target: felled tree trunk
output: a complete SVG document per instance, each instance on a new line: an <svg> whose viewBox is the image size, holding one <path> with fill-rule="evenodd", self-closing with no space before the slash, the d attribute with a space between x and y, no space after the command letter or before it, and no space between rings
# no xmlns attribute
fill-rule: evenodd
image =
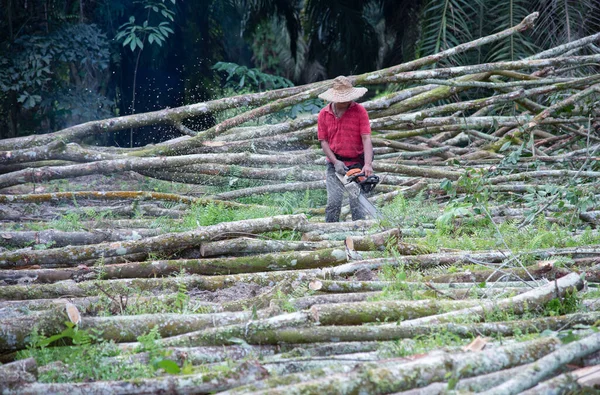
<svg viewBox="0 0 600 395"><path fill-rule="evenodd" d="M520 268L504 268L500 270L488 269L490 270L476 270L465 273L456 273L433 277L428 280L434 283L469 282L480 283L486 281L497 281L501 278L514 280L519 279L541 279L543 278L552 279L564 276L570 272L568 269L556 267L552 265L533 265Z"/></svg>
<svg viewBox="0 0 600 395"><path fill-rule="evenodd" d="M532 362L554 350L559 346L559 341L551 338L543 338L531 342L519 343L477 353L447 354L437 357L423 358L414 362L363 370L359 369L348 374L338 374L315 380L268 390L269 394L323 393L332 394L348 394L363 391L367 393L387 393L425 386L433 381L443 380L447 375L456 372L462 377L470 377L512 367L518 364Z"/></svg>
<svg viewBox="0 0 600 395"><path fill-rule="evenodd" d="M313 251L304 251L259 255L244 257L172 260L164 261L160 260L147 262L106 265L95 270L97 276L105 279L128 278L140 278L161 277L179 273L182 269L188 273L209 275L265 272L279 270L308 269L332 266L347 262L348 258L344 249L336 248ZM53 272L60 272L66 269L54 269Z"/></svg>
<svg viewBox="0 0 600 395"><path fill-rule="evenodd" d="M341 326L319 326L308 328L292 328L272 330L268 330L246 337L245 340L251 344L307 343L342 341L346 342L365 341L386 341L410 338L437 333L452 333L458 336L469 338L477 336L512 336L516 333L537 333L546 329L552 330L565 329L577 324L591 325L600 317L599 313L578 313L564 316L540 318L528 320L518 320L507 322L498 322L467 324L457 324L453 323L439 324L406 325L409 321L395 325L385 324L381 325ZM215 344L207 341L207 346Z"/></svg>
<svg viewBox="0 0 600 395"><path fill-rule="evenodd" d="M363 323L374 322L390 322L402 320L410 320L422 317L430 316L434 316L441 311L447 311L476 306L482 302L475 300L452 301L436 300L419 300L415 301L388 301L347 303L325 304L315 305L311 307L310 312L314 321L319 322L323 325L359 325Z"/></svg>
<svg viewBox="0 0 600 395"><path fill-rule="evenodd" d="M566 292L570 292L583 287L583 282L580 276L575 273L571 273L553 282L519 295L497 301L487 301L483 302L478 306L427 317L406 321L402 324L411 325L419 325L446 322L464 316L484 318L486 311L490 311L494 309L502 310L510 308L514 314L521 314L530 309L538 308L544 305L552 299L564 296Z"/></svg>
<svg viewBox="0 0 600 395"><path fill-rule="evenodd" d="M343 247L343 241L327 241L317 242L277 240L263 239L254 239L245 237L204 243L200 244L200 255L203 257L210 257L220 255L262 254L289 251L303 251L301 250L312 251L322 249L338 247Z"/></svg>
<svg viewBox="0 0 600 395"><path fill-rule="evenodd" d="M0 236L0 243L18 247L23 247L33 244L45 244L53 248L71 245L78 245L95 244L103 242L113 241L134 240L149 237L156 236L162 232L158 229L142 229L120 230L106 230L98 229L88 232L66 232L54 230L36 231L4 231Z"/></svg>
<svg viewBox="0 0 600 395"><path fill-rule="evenodd" d="M225 223L204 227L197 230L178 233L171 233L140 240L98 244L85 246L73 246L47 250L40 250L16 253L12 252L0 253L0 269L6 269L35 264L50 266L74 266L80 261L143 252L189 248L212 238L215 234L232 232L259 233L273 230L296 229L307 219L304 215L293 215L291 216L279 216Z"/></svg>
<svg viewBox="0 0 600 395"><path fill-rule="evenodd" d="M254 381L263 379L268 376L268 372L257 362L246 362L231 371L224 373L211 373L142 379L138 379L127 381L101 381L85 383L60 383L52 384L38 383L28 384L4 391L3 394L10 395L16 394L39 395L66 393L73 395L108 394L138 394L143 393L147 394L166 393L187 394L191 393L198 394L206 394L218 392L243 385Z"/></svg>
<svg viewBox="0 0 600 395"><path fill-rule="evenodd" d="M38 372L37 369L37 364L34 358L28 358L0 366L0 391L11 388L20 386L28 383L32 383L36 381Z"/></svg>
<svg viewBox="0 0 600 395"><path fill-rule="evenodd" d="M595 333L578 341L570 343L536 361L535 365L523 370L512 378L496 387L495 387L483 393L487 395L497 394L502 395L509 395L521 393L522 391L532 387L537 383L547 378L554 372L566 364L576 359L584 357L600 350L600 333Z"/></svg>
<svg viewBox="0 0 600 395"><path fill-rule="evenodd" d="M52 284L12 285L0 287L0 300L19 300L57 298L65 296L76 297L97 296L101 288L115 296L127 296L136 292L149 291L159 289L163 291L177 292L182 283L189 289L195 289L212 291L232 286L239 282L252 283L267 285L286 280L292 281L303 280L309 280L324 275L322 268L302 270L279 271L216 276L189 275L181 278L172 277L137 279L123 279L95 281L88 281L77 283L70 281L64 281Z"/></svg>

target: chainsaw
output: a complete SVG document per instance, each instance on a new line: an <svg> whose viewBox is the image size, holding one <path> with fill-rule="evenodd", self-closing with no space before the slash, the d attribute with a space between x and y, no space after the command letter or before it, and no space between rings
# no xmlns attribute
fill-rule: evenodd
<svg viewBox="0 0 600 395"><path fill-rule="evenodd" d="M357 198L362 207L374 218L379 218L381 217L377 210L365 196L370 193L380 181L379 177L376 175L365 176L361 169L357 168L351 168L343 175L336 173L341 182L344 186L350 197Z"/></svg>

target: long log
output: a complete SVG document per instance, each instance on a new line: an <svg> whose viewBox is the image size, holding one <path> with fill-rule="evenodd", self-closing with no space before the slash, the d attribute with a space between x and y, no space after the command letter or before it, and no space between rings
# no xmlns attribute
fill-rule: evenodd
<svg viewBox="0 0 600 395"><path fill-rule="evenodd" d="M248 357L261 357L272 356L282 348L278 346L255 346L246 345L242 346L236 345L230 346L208 347L171 347L164 349L169 356L169 359L174 360L178 365L183 366L186 362L194 365L198 365L222 362L228 360L238 361ZM141 352L141 353L122 355L106 358L105 361L109 362L113 361L116 362L135 363L133 362L149 363L151 355L149 352Z"/></svg>
<svg viewBox="0 0 600 395"><path fill-rule="evenodd" d="M532 362L536 359L548 354L558 348L559 341L552 338L543 338L534 341L519 343L490 350L485 350L478 353L465 353L447 354L425 358L411 362L370 369L359 369L348 374L337 374L324 378L297 384L271 389L262 393L277 394L320 393L335 394L348 394L364 391L364 393L377 394L389 393L424 386L434 381L439 381L456 372L461 377L470 377L512 367L518 364Z"/></svg>
<svg viewBox="0 0 600 395"><path fill-rule="evenodd" d="M438 333L451 333L461 337L468 338L479 336L512 336L516 333L537 333L547 329L555 331L561 329L566 329L578 324L591 325L600 317L598 312L592 313L577 313L563 316L539 318L527 320L516 320L505 322L498 322L463 324L454 323L438 324L424 324L416 326L404 325L407 321L398 325L383 324L379 325L343 326L318 326L307 328L289 328L266 331L243 338L250 344L270 344L328 342L388 341L411 338L422 335L428 335ZM205 340L208 345L216 345Z"/></svg>
<svg viewBox="0 0 600 395"><path fill-rule="evenodd" d="M332 248L322 250L289 252L257 255L241 257L202 259L158 260L146 262L105 265L94 270L98 277L105 279L128 278L139 278L162 277L176 274L183 270L187 273L209 275L219 275L264 272L282 270L323 268L344 263L348 261L347 255L343 248ZM48 272L68 272L70 269L49 269L34 271L39 273L38 278L44 276Z"/></svg>
<svg viewBox="0 0 600 395"><path fill-rule="evenodd" d="M600 350L600 333L595 333L578 341L572 342L549 354L538 360L534 365L523 370L507 381L483 393L487 395L497 394L500 395L508 395L517 394L532 387L539 382L547 378L553 373L566 364L576 359L584 357Z"/></svg>
<svg viewBox="0 0 600 395"><path fill-rule="evenodd" d="M30 251L17 253L13 252L6 252L0 253L0 269L6 269L35 264L44 265L61 265L74 266L80 261L135 253L190 248L214 237L215 234L234 232L259 233L273 230L296 229L303 223L307 221L305 215L293 215L289 216L277 216L265 218L224 223L200 228L192 231L176 233L170 233L141 240L106 243L82 246L72 246L55 249Z"/></svg>
<svg viewBox="0 0 600 395"><path fill-rule="evenodd" d="M322 304L314 305L309 309L314 321L319 322L323 325L359 325L363 323L374 322L392 322L397 321L412 320L417 318L436 315L441 311L450 311L475 306L482 302L475 300L447 301L442 300L419 300L415 301L389 301L365 302L367 301L330 304Z"/></svg>
<svg viewBox="0 0 600 395"><path fill-rule="evenodd" d="M51 284L13 285L0 287L0 300L21 300L69 297L77 297L96 296L100 294L100 288L118 296L127 296L136 292L159 290L177 292L182 283L189 289L196 289L210 291L229 287L241 282L246 283L255 283L263 285L272 285L280 281L288 280L292 281L301 280L307 280L326 275L322 269L308 269L306 270L298 270L252 273L216 276L189 275L182 277L172 277L136 279L95 280L77 283L73 281L63 281Z"/></svg>
<svg viewBox="0 0 600 395"><path fill-rule="evenodd" d="M304 326L310 323L310 315L304 312L297 312L295 313L283 314L266 319L250 321L244 324L237 324L218 327L192 332L160 340L160 344L167 347L178 346L182 346L186 347L204 345L215 345L232 344L236 338L245 338L259 334L264 331L270 331L282 328ZM125 346L131 348L131 344Z"/></svg>
<svg viewBox="0 0 600 395"><path fill-rule="evenodd" d="M205 199L176 194L159 192L139 191L74 191L72 192L62 192L15 195L0 195L0 203L33 203L56 202L64 200L78 200L84 198L102 200L118 200L122 201L134 199L143 200L161 200L182 203L202 205L213 204L221 204L225 207L237 208L242 207L248 207L248 205L233 202L221 201L217 201L213 199Z"/></svg>
<svg viewBox="0 0 600 395"><path fill-rule="evenodd" d="M530 365L523 365L508 369L501 370L496 372L468 378L460 379L453 386L454 390L468 392L480 392L496 386L509 379L526 367ZM394 395L437 395L445 392L449 386L448 382L439 383L433 383L425 387L399 392Z"/></svg>
<svg viewBox="0 0 600 395"><path fill-rule="evenodd" d="M403 322L403 325L419 325L446 322L462 317L480 318L484 318L486 311L490 311L496 309L502 310L510 308L515 314L522 314L530 309L534 309L542 306L554 298L559 298L565 295L565 293L583 288L583 281L579 274L571 273L553 282L549 283L525 293L509 298L496 301L484 301L478 306L450 312L433 316L425 317Z"/></svg>
<svg viewBox="0 0 600 395"><path fill-rule="evenodd" d="M521 392L524 395L558 395L576 393L586 393L585 389L597 391L598 381L598 375L600 372L600 367L596 366L586 367L587 368L578 369L572 372L565 373L543 382L541 382L531 389Z"/></svg>
<svg viewBox="0 0 600 395"><path fill-rule="evenodd" d="M38 383L28 384L3 391L4 395L34 395L57 394L86 395L117 394L121 395L130 394L154 394L159 393L182 394L208 394L222 391L263 379L268 376L268 372L257 362L246 362L231 371L226 373L216 373L212 372L189 375L139 379L124 381L101 381L82 383Z"/></svg>
<svg viewBox="0 0 600 395"><path fill-rule="evenodd" d="M318 279L312 285L314 290L333 293L358 292L381 291L395 284L393 281L354 281L330 280ZM502 282L481 284L467 283L436 283L434 288L445 290L449 288L453 288L465 290L473 290L474 288L484 286L480 289L506 288L525 287L529 289L540 285L536 282L529 282L522 281L518 282ZM421 282L402 282L401 285L408 290L422 290L431 289L431 284L427 285Z"/></svg>
<svg viewBox="0 0 600 395"><path fill-rule="evenodd" d="M427 280L436 283L467 282L471 282L478 283L492 281L497 281L501 278L505 280L532 279L539 279L546 278L551 280L555 278L564 276L570 272L570 270L552 265L531 265L520 268L510 268L477 270L448 274L427 278Z"/></svg>
<svg viewBox="0 0 600 395"><path fill-rule="evenodd" d="M0 392L6 389L16 387L37 381L38 370L37 369L37 364L34 358L27 358L3 365L0 365Z"/></svg>
<svg viewBox="0 0 600 395"><path fill-rule="evenodd" d="M109 230L95 229L87 232L82 231L76 232L67 232L54 230L34 231L3 231L0 235L0 244L22 247L33 244L45 244L54 248L70 245L74 245L97 244L103 242L113 241L132 240L148 237L156 236L163 232L159 229L139 229L119 230L113 229Z"/></svg>
<svg viewBox="0 0 600 395"><path fill-rule="evenodd" d="M343 241L322 241L318 242L260 239L244 237L211 242L202 243L199 250L200 256L205 257L228 255L258 254L265 253L272 253L290 251L312 251L320 249L339 247L343 247ZM186 257L185 251L182 256ZM195 254L199 251L194 250Z"/></svg>

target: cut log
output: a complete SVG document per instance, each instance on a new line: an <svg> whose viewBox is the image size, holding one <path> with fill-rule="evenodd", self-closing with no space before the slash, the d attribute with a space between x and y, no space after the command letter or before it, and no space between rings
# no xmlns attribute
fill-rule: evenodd
<svg viewBox="0 0 600 395"><path fill-rule="evenodd" d="M296 327L309 324L311 320L309 314L302 312L283 314L267 319L252 321L242 324L223 326L184 334L161 340L160 343L165 346L181 346L188 347L192 346L232 344L236 338L245 338L257 335L265 331L270 331L286 327Z"/></svg>
<svg viewBox="0 0 600 395"><path fill-rule="evenodd" d="M361 391L372 394L379 394L395 392L428 385L432 382L444 380L449 375L456 374L462 377L471 377L512 367L516 365L531 362L557 349L559 345L559 340L551 338L544 338L536 340L497 348L476 353L460 353L426 357L412 362L369 369L361 369L345 374L339 374L331 375L325 378L270 389L262 393L278 394L320 393L335 394L349 394Z"/></svg>
<svg viewBox="0 0 600 395"><path fill-rule="evenodd" d="M446 322L462 317L470 317L471 319L475 317L484 318L486 311L510 309L515 314L522 314L527 311L534 310L543 306L552 299L562 297L568 292L572 292L583 288L583 281L579 275L575 273L571 273L555 281L534 289L528 292L513 297L495 301L483 301L479 306L467 308L446 313L412 320L403 322L404 325L420 325Z"/></svg>
<svg viewBox="0 0 600 395"><path fill-rule="evenodd" d="M591 366L557 376L549 380L540 383L528 390L520 393L524 395L557 395L583 392L584 388L588 387L596 392L599 384L600 386L600 366Z"/></svg>
<svg viewBox="0 0 600 395"><path fill-rule="evenodd" d="M565 329L577 324L592 325L599 318L600 314L595 313L577 313L564 316L539 318L528 320L519 320L507 322L500 322L465 324L425 324L417 326L404 325L404 323L397 325L349 326L326 326L307 328L300 328L280 329L272 331L267 331L245 338L248 343L253 344L310 343L315 342L327 342L342 341L347 342L370 341L385 341L412 338L421 335L446 332L469 338L479 335L484 336L511 336L515 333L538 333L546 329L552 330Z"/></svg>
<svg viewBox="0 0 600 395"><path fill-rule="evenodd" d="M268 372L257 362L245 362L233 370L226 373L211 373L143 379L138 379L127 381L102 381L83 383L62 383L52 384L38 383L28 384L5 390L2 394L9 395L35 395L58 394L82 395L97 394L145 394L168 393L184 394L193 393L212 393L222 391L263 379L268 376Z"/></svg>
<svg viewBox="0 0 600 395"><path fill-rule="evenodd" d="M551 280L555 278L559 278L564 276L571 271L564 268L556 267L552 265L546 266L532 265L521 268L503 268L500 270L491 269L487 270L476 270L463 273L456 273L428 278L428 280L434 283L471 282L477 283L498 281L499 279L508 280L516 280L521 279L525 280L546 278Z"/></svg>
<svg viewBox="0 0 600 395"><path fill-rule="evenodd" d="M226 222L186 232L170 233L146 239L81 246L73 246L47 250L37 250L25 252L0 252L0 269L7 269L35 264L48 266L55 265L75 266L79 262L83 260L96 259L135 253L189 248L211 239L217 234L235 232L258 233L275 230L290 230L297 229L303 223L307 222L306 217L302 215L278 216L232 222Z"/></svg>
<svg viewBox="0 0 600 395"><path fill-rule="evenodd" d="M311 251L328 248L343 247L343 241L326 241L318 242L298 241L259 239L255 239L247 237L239 237L241 238L230 239L205 243L201 244L199 253L203 257L209 257L221 255L234 255L253 254L272 253L288 251ZM193 250L187 253L185 252L181 254L184 258L188 255L194 255ZM191 258L196 256L188 256Z"/></svg>
<svg viewBox="0 0 600 395"><path fill-rule="evenodd" d="M37 368L37 364L34 358L29 358L2 365L0 365L0 392L6 389L17 387L37 381L37 377L38 373Z"/></svg>
<svg viewBox="0 0 600 395"><path fill-rule="evenodd" d="M106 265L101 269L103 278L145 278L175 274L184 269L187 273L210 275L264 272L282 270L319 268L333 266L344 263L348 261L346 253L342 248L329 249L313 251L303 251L256 255L244 257L180 260L158 261L113 265Z"/></svg>
<svg viewBox="0 0 600 395"><path fill-rule="evenodd" d="M529 365L522 365L514 368L506 369L491 373L469 378L460 379L454 386L454 390L468 392L480 392L498 385L511 378ZM443 383L433 383L425 387L399 392L393 395L437 395L442 394L449 388L449 384L445 382Z"/></svg>
<svg viewBox="0 0 600 395"><path fill-rule="evenodd" d="M169 277L161 278L133 279L99 280L76 283L70 280L50 284L14 285L0 287L0 300L20 300L35 299L58 298L67 296L74 297L96 296L100 294L100 288L105 289L113 295L128 296L135 292L160 290L176 292L182 283L190 290L195 289L211 291L232 286L240 282L267 285L273 285L280 281L289 280L289 281L306 280L324 276L323 269L309 269L305 270L297 270L239 274L235 275L213 276L190 275L180 278Z"/></svg>
<svg viewBox="0 0 600 395"><path fill-rule="evenodd" d="M595 333L580 340L568 344L536 361L534 365L523 370L509 380L483 393L487 395L497 394L502 395L517 394L532 387L541 381L547 378L560 368L576 359L582 358L595 352L600 350L600 333Z"/></svg>
<svg viewBox="0 0 600 395"><path fill-rule="evenodd" d="M310 312L315 322L319 322L322 325L359 325L363 323L374 322L389 322L409 320L427 316L433 316L437 314L441 311L450 311L475 306L482 302L475 300L452 301L436 300L418 300L416 301L389 301L322 304L312 306Z"/></svg>
<svg viewBox="0 0 600 395"><path fill-rule="evenodd" d="M95 244L110 241L135 240L158 235L162 232L158 229L141 229L119 230L110 230L94 229L93 231L87 232L66 232L54 230L49 230L36 232L32 231L3 231L0 235L0 244L8 245L18 247L30 246L33 244L45 244L54 248L70 245L76 245Z"/></svg>

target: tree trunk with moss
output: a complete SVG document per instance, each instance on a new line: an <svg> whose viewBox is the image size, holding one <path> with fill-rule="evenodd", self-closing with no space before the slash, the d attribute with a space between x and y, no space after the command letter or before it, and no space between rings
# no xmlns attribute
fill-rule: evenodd
<svg viewBox="0 0 600 395"><path fill-rule="evenodd" d="M217 234L234 232L257 233L278 230L293 230L299 228L306 220L305 215L294 215L290 216L277 216L258 219L227 222L205 227L192 231L166 234L145 239L83 246L73 246L47 250L39 250L24 252L6 252L0 253L0 268L7 269L35 264L51 267L62 266L74 266L82 260L97 259L135 253L189 248L211 239Z"/></svg>
<svg viewBox="0 0 600 395"><path fill-rule="evenodd" d="M558 348L560 342L556 339L550 338L543 338L534 341L519 343L477 353L468 353L446 354L436 357L428 357L412 362L370 369L358 369L347 374L337 374L319 379L267 390L269 394L288 394L311 393L346 394L362 391L374 394L395 392L425 386L432 382L445 379L447 375L456 372L462 377L471 377L512 367L519 364L532 362L536 359L548 354Z"/></svg>

